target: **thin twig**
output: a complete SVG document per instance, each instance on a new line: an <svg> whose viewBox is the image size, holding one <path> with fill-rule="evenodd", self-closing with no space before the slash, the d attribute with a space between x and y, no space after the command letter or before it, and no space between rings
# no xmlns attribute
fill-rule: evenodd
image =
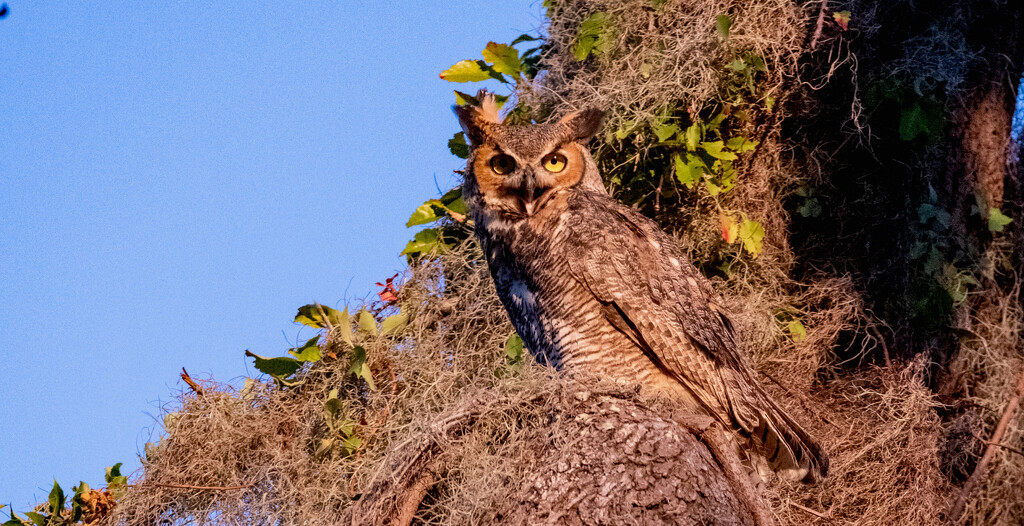
<svg viewBox="0 0 1024 526"><path fill-rule="evenodd" d="M806 507L791 501L792 500L787 499L786 502L791 506L797 509L805 512L824 520L828 520L831 519L831 516Z"/></svg>
<svg viewBox="0 0 1024 526"><path fill-rule="evenodd" d="M982 480L986 473L988 465L995 453L1010 422L1024 392L1024 368L1022 368L1015 390L1004 410L1002 415L990 440L985 442L988 444L984 453L971 475L965 483L953 505L947 519L948 524L956 524L963 514L966 503L975 486Z"/></svg>
<svg viewBox="0 0 1024 526"><path fill-rule="evenodd" d="M140 484L134 484L126 485L135 488L145 488L152 487L186 489L209 490L233 490L246 489L252 487L252 483L244 485L234 486L207 486L185 485L175 484L153 483L148 482Z"/></svg>
<svg viewBox="0 0 1024 526"><path fill-rule="evenodd" d="M972 432L971 436L986 446L991 445L1002 448L1019 455L1024 456L1024 451L1021 450L1002 443L998 443L991 441L986 440L983 438Z"/></svg>
<svg viewBox="0 0 1024 526"><path fill-rule="evenodd" d="M189 386L197 395L202 396L204 393L203 389L194 381L183 367L180 375L183 381L185 381Z"/></svg>
<svg viewBox="0 0 1024 526"><path fill-rule="evenodd" d="M809 46L812 51L814 50L821 35L823 28L827 6L827 0L822 0L815 31L813 35Z"/></svg>

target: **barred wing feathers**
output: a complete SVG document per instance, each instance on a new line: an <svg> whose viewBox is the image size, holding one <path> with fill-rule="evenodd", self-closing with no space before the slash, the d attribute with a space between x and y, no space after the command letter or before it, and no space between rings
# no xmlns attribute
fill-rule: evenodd
<svg viewBox="0 0 1024 526"><path fill-rule="evenodd" d="M828 458L816 442L768 398L737 351L734 329L718 303L709 283L684 257L674 241L649 220L633 210L618 204L610 207L597 196L581 196L578 208L565 216L570 273L602 303L605 315L614 326L633 341L651 360L688 390L694 400L709 414L747 438L772 468L786 478L814 482L824 478L828 469Z"/></svg>

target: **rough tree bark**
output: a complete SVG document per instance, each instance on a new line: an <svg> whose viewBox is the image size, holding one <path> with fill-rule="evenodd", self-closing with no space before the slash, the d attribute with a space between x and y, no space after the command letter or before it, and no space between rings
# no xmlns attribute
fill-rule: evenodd
<svg viewBox="0 0 1024 526"><path fill-rule="evenodd" d="M758 496L723 431L708 418L689 415L667 415L619 393L572 390L536 398L530 403L554 403L549 418L561 424L536 432L527 445L531 453L525 458L509 459L526 467L520 480L509 482L510 500L489 511L483 521L498 524L548 524L595 525L602 524L731 525L769 526L773 523L768 505ZM436 482L443 480L451 456L458 455L456 437L473 431L474 424L491 409L508 404L503 400L486 400L484 396L440 419L417 440L395 446L401 451L387 469L382 471L340 524L346 525L405 526L413 522L421 502Z"/></svg>

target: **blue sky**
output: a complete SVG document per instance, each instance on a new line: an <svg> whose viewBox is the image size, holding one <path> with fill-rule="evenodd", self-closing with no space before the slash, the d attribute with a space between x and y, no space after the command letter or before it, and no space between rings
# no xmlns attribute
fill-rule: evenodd
<svg viewBox="0 0 1024 526"><path fill-rule="evenodd" d="M488 40L507 42L541 24L539 1L511 1L326 2L300 8L280 3L54 2L8 0L10 15L0 22L0 373L0 498L22 512L45 497L55 477L67 490L80 480L100 486L104 467L122 461L130 471L138 467L137 453L159 428L154 417L180 387L179 370L228 382L255 373L242 351L278 356L297 339L299 330L291 321L298 306L314 301L333 305L371 294L374 285L405 266L398 254L412 234L403 224L417 204L456 184L451 172L461 163L447 152L446 142L458 128L450 109L453 85L438 79L438 73L459 59L477 57Z"/></svg>

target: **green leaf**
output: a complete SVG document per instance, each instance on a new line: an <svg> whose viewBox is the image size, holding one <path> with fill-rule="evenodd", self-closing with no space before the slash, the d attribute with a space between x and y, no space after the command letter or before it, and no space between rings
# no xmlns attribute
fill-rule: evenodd
<svg viewBox="0 0 1024 526"><path fill-rule="evenodd" d="M292 348L288 350L288 353L295 357L297 360L311 363L320 361L322 358L320 349L318 343L321 335L317 335L309 340L302 346L298 348Z"/></svg>
<svg viewBox="0 0 1024 526"><path fill-rule="evenodd" d="M24 526L24 522L16 515L12 508L10 515L10 519L4 522L1 526Z"/></svg>
<svg viewBox="0 0 1024 526"><path fill-rule="evenodd" d="M462 92L457 90L453 90L456 97L456 104L460 106L466 105L479 106L481 103L476 97Z"/></svg>
<svg viewBox="0 0 1024 526"><path fill-rule="evenodd" d="M744 59L748 66L755 71L762 72L767 71L766 64L764 59L761 55L753 54L744 55Z"/></svg>
<svg viewBox="0 0 1024 526"><path fill-rule="evenodd" d="M528 34L522 34L519 36L510 43L510 46L514 46L522 42L536 41L540 40L540 38L532 36Z"/></svg>
<svg viewBox="0 0 1024 526"><path fill-rule="evenodd" d="M633 131L636 125L635 121L628 120L622 122L622 127L615 131L615 135L616 139L620 140L624 139L630 135Z"/></svg>
<svg viewBox="0 0 1024 526"><path fill-rule="evenodd" d="M325 419L330 425L337 416L341 408L341 402L338 396L339 394L338 389L332 389L329 393L328 398L324 404L324 413Z"/></svg>
<svg viewBox="0 0 1024 526"><path fill-rule="evenodd" d="M426 202L418 207L413 213L405 226L410 227L435 222L444 216L443 207L439 207L440 201L435 199ZM440 209L441 214L437 213Z"/></svg>
<svg viewBox="0 0 1024 526"><path fill-rule="evenodd" d="M729 161L738 159L738 157L735 153L723 150L725 145L723 141L719 140L720 141L706 141L700 143L700 147L710 156L716 159Z"/></svg>
<svg viewBox="0 0 1024 526"><path fill-rule="evenodd" d="M934 218L943 228L948 228L950 224L951 220L950 214L942 208L928 203L923 203L918 207L919 222L922 224L927 224L929 220Z"/></svg>
<svg viewBox="0 0 1024 526"><path fill-rule="evenodd" d="M738 58L726 64L726 68L735 71L742 71L748 67L746 63L742 58Z"/></svg>
<svg viewBox="0 0 1024 526"><path fill-rule="evenodd" d="M48 500L51 515L59 518L64 508L66 498L63 490L55 479L53 487L49 495Z"/></svg>
<svg viewBox="0 0 1024 526"><path fill-rule="evenodd" d="M508 337L504 346L505 353L506 357L510 363L515 364L521 362L523 357L524 343L518 334L514 333Z"/></svg>
<svg viewBox="0 0 1024 526"><path fill-rule="evenodd" d="M814 217L818 217L822 214L822 209L817 198L810 198L805 200L803 204L797 208L797 212L803 217L807 218Z"/></svg>
<svg viewBox="0 0 1024 526"><path fill-rule="evenodd" d="M345 342L350 348L353 344L353 339L351 321L347 308L347 306L339 315L339 320L334 326L339 328L339 334L343 342Z"/></svg>
<svg viewBox="0 0 1024 526"><path fill-rule="evenodd" d="M806 339L806 330L803 324L798 320L791 320L787 325L787 329L791 336L794 342L799 342Z"/></svg>
<svg viewBox="0 0 1024 526"><path fill-rule="evenodd" d="M381 324L381 334L396 334L401 331L406 327L408 320L408 316L402 312L388 317L383 320Z"/></svg>
<svg viewBox="0 0 1024 526"><path fill-rule="evenodd" d="M482 103L476 97L456 90L454 90L456 97L456 104L461 106L469 104L474 106L478 106ZM510 97L506 95L493 94L497 108L500 110Z"/></svg>
<svg viewBox="0 0 1024 526"><path fill-rule="evenodd" d="M704 163L696 156L692 154L686 154L686 160L676 152L673 156L676 177L680 183L685 185L690 189L695 184L700 181L704 174Z"/></svg>
<svg viewBox="0 0 1024 526"><path fill-rule="evenodd" d="M321 439L318 446L314 452L313 456L318 459L326 457L333 449L335 442L335 438L331 437Z"/></svg>
<svg viewBox="0 0 1024 526"><path fill-rule="evenodd" d="M430 228L418 232L401 253L401 255L414 255L424 253L430 253L436 250L442 249L444 246L440 239L439 230L435 228Z"/></svg>
<svg viewBox="0 0 1024 526"><path fill-rule="evenodd" d="M255 354L247 350L245 352L246 356L252 357L256 360L254 366L261 372L279 378L284 378L293 374L301 368L303 362L289 357L284 357L266 358Z"/></svg>
<svg viewBox="0 0 1024 526"><path fill-rule="evenodd" d="M723 14L716 17L716 27L719 37L723 40L728 39L730 33L730 29L733 22L730 16Z"/></svg>
<svg viewBox="0 0 1024 526"><path fill-rule="evenodd" d="M489 42L482 52L484 59L492 64L492 69L499 73L507 74L515 78L519 78L522 70L522 64L517 50L508 45Z"/></svg>
<svg viewBox="0 0 1024 526"><path fill-rule="evenodd" d="M465 139L464 132L457 132L448 142L448 147L451 153L457 157L463 159L468 159L469 153L469 147Z"/></svg>
<svg viewBox="0 0 1024 526"><path fill-rule="evenodd" d="M340 313L335 309L315 303L299 307L297 315L295 317L294 321L314 328L326 328L328 321L333 325L336 324L336 320L340 320ZM323 319L325 314L327 316L327 320Z"/></svg>
<svg viewBox="0 0 1024 526"><path fill-rule="evenodd" d="M445 205L450 215L453 212L464 216L467 212L467 208L464 200L461 195L461 188L455 189L458 193L458 197L454 200L450 202Z"/></svg>
<svg viewBox="0 0 1024 526"><path fill-rule="evenodd" d="M356 452L361 446L363 442L361 438L353 435L348 437L344 439L342 443L342 447L346 454L350 455Z"/></svg>
<svg viewBox="0 0 1024 526"><path fill-rule="evenodd" d="M654 132L660 143L661 142L666 142L681 131L675 123L659 123L654 126Z"/></svg>
<svg viewBox="0 0 1024 526"><path fill-rule="evenodd" d="M734 137L726 141L726 147L729 149L738 153L746 153L754 150L758 144L758 141L741 137Z"/></svg>
<svg viewBox="0 0 1024 526"><path fill-rule="evenodd" d="M764 230L760 222L744 219L740 226L739 233L739 237L743 244L745 250L750 253L753 258L758 257L763 247Z"/></svg>
<svg viewBox="0 0 1024 526"><path fill-rule="evenodd" d="M694 152L696 151L698 143L701 137L700 123L694 123L687 128L684 135L687 150Z"/></svg>
<svg viewBox="0 0 1024 526"><path fill-rule="evenodd" d="M123 463L116 463L115 465L107 467L105 470L105 480L108 484L118 477L122 476L120 469Z"/></svg>
<svg viewBox="0 0 1024 526"><path fill-rule="evenodd" d="M372 374L366 362L367 358L365 349L361 346L357 346L353 349L352 360L349 372L366 381L370 389L375 391L376 387L372 377Z"/></svg>
<svg viewBox="0 0 1024 526"><path fill-rule="evenodd" d="M596 56L607 51L611 42L601 42L609 40L606 31L606 25L608 21L608 17L607 13L598 11L592 14L582 22L578 36L572 50L574 58L578 61L584 60L593 52Z"/></svg>
<svg viewBox="0 0 1024 526"><path fill-rule="evenodd" d="M929 139L936 138L942 134L942 107L938 102L926 99L915 101L908 107L904 108L901 112L899 126L899 135L902 141L910 141L922 135Z"/></svg>
<svg viewBox="0 0 1024 526"><path fill-rule="evenodd" d="M360 330L371 335L377 335L377 326L373 315L368 311L362 308L357 315L357 322Z"/></svg>
<svg viewBox="0 0 1024 526"><path fill-rule="evenodd" d="M459 83L484 81L493 78L503 82L507 82L503 77L484 62L480 60L462 60L440 74L441 78L446 81Z"/></svg>
<svg viewBox="0 0 1024 526"><path fill-rule="evenodd" d="M35 512L25 512L25 515L37 526L46 526L46 522L47 520L45 516L39 513Z"/></svg>
<svg viewBox="0 0 1024 526"><path fill-rule="evenodd" d="M1006 226L1012 222L1012 218L1005 215L997 208L993 207L989 209L988 225L988 229L993 232L1002 232L1005 226Z"/></svg>

